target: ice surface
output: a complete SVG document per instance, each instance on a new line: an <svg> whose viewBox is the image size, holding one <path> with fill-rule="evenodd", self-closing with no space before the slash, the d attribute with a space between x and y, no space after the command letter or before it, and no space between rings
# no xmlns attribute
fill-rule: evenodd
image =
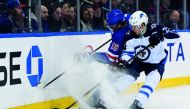
<svg viewBox="0 0 190 109"><path fill-rule="evenodd" d="M190 109L190 86L181 86L179 87L166 89L162 89L157 91L153 94L149 100L149 101L146 106L145 109Z"/></svg>
<svg viewBox="0 0 190 109"><path fill-rule="evenodd" d="M165 89L156 90L150 98L145 107L145 109L190 109L190 86L182 86L178 87ZM115 104L120 105L118 104L123 104L121 109L128 109L129 106L132 102L135 96L135 94L130 94L132 95L125 95L122 97L120 97L120 100L115 100ZM112 107L108 109L115 109ZM111 100L106 101L108 102ZM119 109L121 108L116 108ZM112 99L111 101L113 101ZM86 109L88 109L87 107ZM121 103L118 103L119 102Z"/></svg>

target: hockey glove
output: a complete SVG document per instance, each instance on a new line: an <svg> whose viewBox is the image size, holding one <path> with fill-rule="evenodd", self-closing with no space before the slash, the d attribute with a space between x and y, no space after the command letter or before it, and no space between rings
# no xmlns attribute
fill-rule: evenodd
<svg viewBox="0 0 190 109"><path fill-rule="evenodd" d="M154 48L156 46L161 42L164 40L163 34L160 32L153 32L150 36L149 40L150 46Z"/></svg>
<svg viewBox="0 0 190 109"><path fill-rule="evenodd" d="M117 62L116 66L119 68L124 68L128 67L129 63L126 62L122 60L118 61L120 62Z"/></svg>
<svg viewBox="0 0 190 109"><path fill-rule="evenodd" d="M130 64L122 60L118 60L120 61L117 61L114 63L110 65L110 69L114 71L120 71L126 69L129 65Z"/></svg>

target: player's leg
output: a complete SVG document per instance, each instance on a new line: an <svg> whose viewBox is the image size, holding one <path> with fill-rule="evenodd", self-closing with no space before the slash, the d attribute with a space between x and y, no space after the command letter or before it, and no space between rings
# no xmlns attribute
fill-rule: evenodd
<svg viewBox="0 0 190 109"><path fill-rule="evenodd" d="M159 83L160 81L160 77L161 77L158 71L156 70L152 71L146 76L145 84L140 88L139 92L136 97L134 103L132 104L130 109L143 109L144 106L148 99L155 89Z"/></svg>
<svg viewBox="0 0 190 109"><path fill-rule="evenodd" d="M134 83L137 78L138 76L139 78L140 73L142 70L138 63L138 61L133 61L124 71L123 69L124 74L121 74L123 75L115 78L113 79L115 80L111 80L109 81L113 86L113 87L117 93L119 93L130 86L133 82ZM105 103L102 93L99 86L98 88L97 88L97 89L88 100L87 102L89 106L96 108L99 108L106 109Z"/></svg>
<svg viewBox="0 0 190 109"><path fill-rule="evenodd" d="M113 85L117 92L120 92L124 90L125 89L129 88L130 85L136 81L136 80L140 75L140 73L142 70L141 66L139 65L139 61L135 60L127 67L126 68L124 72L124 75L120 77L118 77L114 82L113 80Z"/></svg>
<svg viewBox="0 0 190 109"><path fill-rule="evenodd" d="M130 86L131 84L135 82L136 78L130 75L125 75L120 77L115 81L114 81L112 85L113 85L113 87L116 91L117 92L119 93L124 89ZM107 109L105 105L104 99L101 91L99 88L99 86L97 89L87 101L87 104L91 107L103 109Z"/></svg>
<svg viewBox="0 0 190 109"><path fill-rule="evenodd" d="M140 88L139 92L136 97L133 103L130 108L131 109L143 109L144 106L148 100L151 95L158 85L162 77L164 70L164 65L159 64L161 65L156 65L156 68L154 65L152 68L152 72L151 70L150 73L147 73L146 80L145 79L145 84ZM149 68L150 70L151 68L151 67Z"/></svg>
<svg viewBox="0 0 190 109"><path fill-rule="evenodd" d="M124 75L122 76L121 76L114 81L111 81L112 84L114 89L119 93L120 92L125 88L126 88L132 84L134 81L135 83L136 78L130 75ZM100 88L99 86L94 92L91 97L87 100L87 104L91 107L103 109L107 109L105 105L104 99Z"/></svg>
<svg viewBox="0 0 190 109"><path fill-rule="evenodd" d="M113 85L113 86L117 93L118 92L119 93L130 86L133 82L134 83L137 77L135 75L135 77L132 75L122 75L122 76L118 78L114 81L112 85Z"/></svg>
<svg viewBox="0 0 190 109"><path fill-rule="evenodd" d="M109 83L110 81L113 86L114 91L116 91L116 93L119 93L128 87L133 83L134 83L136 79L139 75L139 73L135 70L131 69L133 68L128 68L128 70L124 71L127 73L123 74L121 74L123 75L116 78L113 79L115 80L110 80ZM105 105L105 102L102 94L104 93L101 92L101 88L99 86L94 92L91 97L87 100L87 104L92 107L97 108L103 109L107 109ZM102 84L104 84L103 82Z"/></svg>

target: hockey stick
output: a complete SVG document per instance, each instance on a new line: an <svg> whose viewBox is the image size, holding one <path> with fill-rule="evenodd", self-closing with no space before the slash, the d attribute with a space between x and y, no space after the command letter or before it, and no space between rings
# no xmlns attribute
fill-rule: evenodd
<svg viewBox="0 0 190 109"><path fill-rule="evenodd" d="M56 77L46 84L43 88L45 88L50 84L56 80L64 74L66 72L64 72L60 74Z"/></svg>
<svg viewBox="0 0 190 109"><path fill-rule="evenodd" d="M46 88L48 86L52 83L59 78L64 74L67 72L64 72L60 74L50 81L45 85L41 88ZM94 53L95 52L101 48L112 40L113 39L110 39L98 47L94 50L91 52ZM40 81L39 84L41 83Z"/></svg>
<svg viewBox="0 0 190 109"><path fill-rule="evenodd" d="M132 57L128 60L125 62L127 63L131 62L133 59L143 52L144 52L144 50L148 49L151 45L150 44L148 45L144 48L138 52ZM89 90L82 96L79 98L82 98L86 96L101 84L99 83L96 84L96 85ZM69 109L74 106L74 105L78 103L78 100L74 101L71 105L64 109Z"/></svg>
<svg viewBox="0 0 190 109"><path fill-rule="evenodd" d="M100 49L101 48L113 39L110 39L104 43L94 50L91 52L93 53Z"/></svg>

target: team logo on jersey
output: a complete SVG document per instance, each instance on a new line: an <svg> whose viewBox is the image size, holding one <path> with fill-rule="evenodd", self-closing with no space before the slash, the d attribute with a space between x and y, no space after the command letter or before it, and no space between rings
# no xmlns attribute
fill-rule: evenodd
<svg viewBox="0 0 190 109"><path fill-rule="evenodd" d="M137 58L138 59L142 61L146 61L149 57L151 52L150 51L148 48L144 50L140 53L140 54L136 56ZM142 45L135 47L135 54L136 54L142 50L143 49L147 47L145 46Z"/></svg>
<svg viewBox="0 0 190 109"><path fill-rule="evenodd" d="M119 48L119 44L118 44L114 42L113 42L111 46L111 48L113 51L117 51Z"/></svg>

